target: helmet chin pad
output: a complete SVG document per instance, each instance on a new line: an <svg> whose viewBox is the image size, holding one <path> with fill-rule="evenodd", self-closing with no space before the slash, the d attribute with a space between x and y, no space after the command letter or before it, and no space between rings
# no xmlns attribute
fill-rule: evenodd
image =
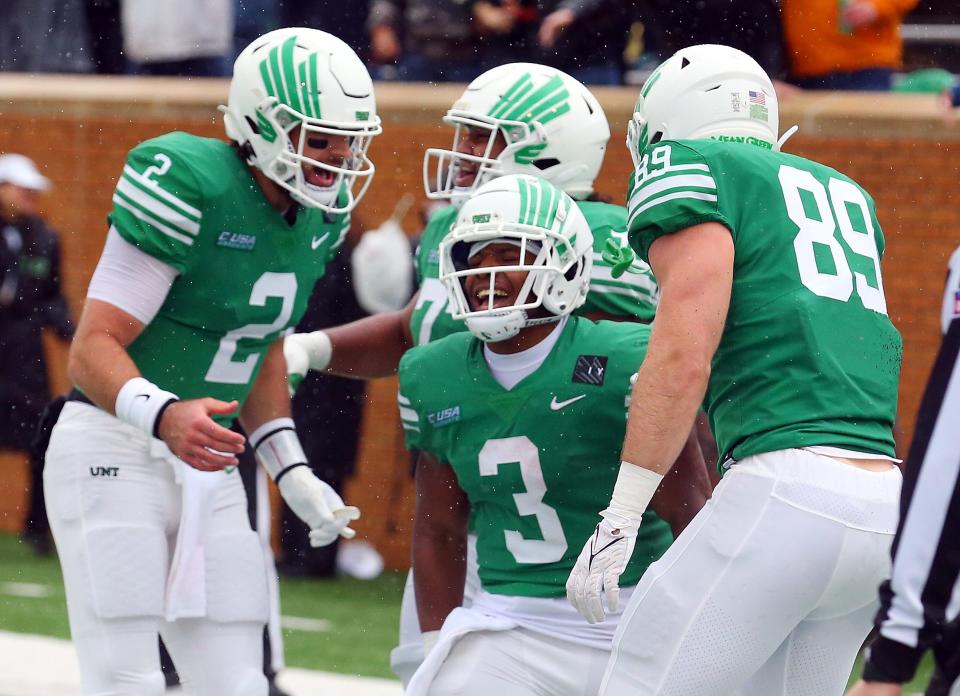
<svg viewBox="0 0 960 696"><path fill-rule="evenodd" d="M526 325L527 319L526 310L512 309L496 315L474 316L468 317L464 320L469 331L480 340L486 343L494 343L515 337Z"/></svg>

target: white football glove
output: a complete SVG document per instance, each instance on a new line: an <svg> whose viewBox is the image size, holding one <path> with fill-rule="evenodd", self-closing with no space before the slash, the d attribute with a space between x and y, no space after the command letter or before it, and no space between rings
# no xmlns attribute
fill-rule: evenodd
<svg viewBox="0 0 960 696"><path fill-rule="evenodd" d="M363 234L351 255L352 284L358 303L363 309L372 314L399 310L405 306L413 292L414 265L412 249L408 238L397 220L390 218L379 227Z"/></svg>
<svg viewBox="0 0 960 696"><path fill-rule="evenodd" d="M291 399L310 369L323 371L327 366L332 356L332 344L326 333L321 331L306 333L296 333L288 335L284 338L283 349L288 379L288 386Z"/></svg>
<svg viewBox="0 0 960 696"><path fill-rule="evenodd" d="M602 622L605 616L600 594L605 593L607 610L612 613L619 611L619 577L624 571L633 553L640 524L642 518L635 518L612 511L608 508L601 513L602 519L581 552L566 584L567 599L591 624Z"/></svg>
<svg viewBox="0 0 960 696"><path fill-rule="evenodd" d="M352 506L346 506L341 498L329 485L318 478L305 466L297 466L281 477L278 486L279 491L286 503L301 520L310 527L309 538L312 547L328 546L340 536L346 539L352 539L357 533L348 525L360 517L359 508Z"/></svg>

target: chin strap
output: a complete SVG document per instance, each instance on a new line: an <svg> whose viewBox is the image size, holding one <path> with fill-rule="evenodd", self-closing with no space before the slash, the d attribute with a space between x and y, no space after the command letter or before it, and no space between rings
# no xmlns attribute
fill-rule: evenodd
<svg viewBox="0 0 960 696"><path fill-rule="evenodd" d="M790 137L792 137L799 129L799 125L794 125L783 133L776 143L776 150L780 151L782 147Z"/></svg>

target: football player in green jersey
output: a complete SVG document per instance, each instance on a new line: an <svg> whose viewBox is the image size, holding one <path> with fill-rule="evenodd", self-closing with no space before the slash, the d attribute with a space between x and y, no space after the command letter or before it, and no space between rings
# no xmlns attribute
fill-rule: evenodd
<svg viewBox="0 0 960 696"><path fill-rule="evenodd" d="M646 264L636 261L633 273L616 279L601 253L609 239L626 245L626 209L599 200L593 189L611 133L601 106L587 88L565 73L546 66L514 62L489 70L473 80L443 119L455 129L451 149L428 149L424 157L425 188L429 197L454 203L435 213L421 236L415 264L420 289L404 310L376 315L341 327L288 337L284 346L293 383L310 368L367 379L394 374L405 350L465 329L463 322L453 318L439 275L438 244L454 224L459 207L481 183L506 174L527 174L544 178L575 199L594 236L590 291L577 313L596 319L603 318L649 322L654 314L659 290ZM419 664L422 653L411 582L403 602L400 645L391 659L394 670L405 682ZM472 563L468 575L467 602L478 583Z"/></svg>
<svg viewBox="0 0 960 696"><path fill-rule="evenodd" d="M627 138L636 164L629 196L631 246L641 258L648 259L661 285L662 296L647 356L638 373L623 452L624 463L607 510L567 582L574 602L590 621L602 621L601 591L612 592L629 557L629 544L608 544L633 534L660 478L669 469L700 404L704 404L722 456L725 475L708 504L665 555L646 572L621 620L601 694L803 696L841 695L877 605L872 589L887 575L901 476L895 464L892 434L902 342L887 314L880 269L884 241L871 198L854 180L827 166L779 151L777 98L768 77L752 58L729 47L706 45L681 50L652 73L641 92ZM630 525L608 522L610 511L632 521Z"/></svg>
<svg viewBox="0 0 960 696"><path fill-rule="evenodd" d="M458 332L405 353L400 365L399 406L408 446L418 452L414 563L417 604L427 656L407 688L407 696L485 696L489 694L577 696L596 692L609 652L615 623L587 625L564 599L564 583L578 552L573 540L591 531L595 506L606 500L617 476L631 377L645 350L650 327L639 323L594 321L570 315L586 300L592 262L592 237L587 221L573 200L542 179L511 174L486 183L462 206L453 229L440 245L440 272L455 318L464 320L470 332ZM648 564L664 552L672 539L670 524L680 530L709 496L709 485L696 440L691 437L673 474L661 488L646 519L624 579L623 600ZM469 608L462 606L466 566L468 518L475 533L481 586ZM613 596L609 608L616 613L619 597Z"/></svg>
<svg viewBox="0 0 960 696"><path fill-rule="evenodd" d="M293 427L280 336L300 319L314 284L341 243L353 209L374 172L365 149L380 129L370 78L358 57L344 42L322 31L282 29L254 40L237 58L224 117L230 143L174 132L139 144L129 154L115 191L106 245L90 285L86 304L70 354L69 373L77 386L53 430L44 475L52 527L63 570L73 639L78 652L84 694L160 695L165 690L156 648L158 631L172 655L186 692L214 696L267 696L268 686L262 670L262 636L268 605L267 575L259 540L248 524L245 495L235 467L245 439L227 428L238 415L258 456L292 509L309 525L311 542L319 546L353 533L348 524L360 514L311 473Z"/></svg>

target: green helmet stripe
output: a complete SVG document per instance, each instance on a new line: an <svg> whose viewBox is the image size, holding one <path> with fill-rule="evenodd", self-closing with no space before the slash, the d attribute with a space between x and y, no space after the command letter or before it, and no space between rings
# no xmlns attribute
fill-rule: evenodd
<svg viewBox="0 0 960 696"><path fill-rule="evenodd" d="M539 120L543 125L554 119L570 111L571 109L569 102L567 100L565 95L563 100L557 108L553 108L542 115Z"/></svg>
<svg viewBox="0 0 960 696"><path fill-rule="evenodd" d="M270 76L268 65L266 59L260 63L260 70L264 83L267 94L272 97L276 97L277 95L273 81Z"/></svg>
<svg viewBox="0 0 960 696"><path fill-rule="evenodd" d="M512 104L508 105L508 110L500 117L506 120L516 120L528 123L535 120L539 120L548 115L551 110L557 108L569 98L569 93L564 86L561 77L556 75L539 88L528 94L519 95ZM549 117L554 119L558 113Z"/></svg>
<svg viewBox="0 0 960 696"><path fill-rule="evenodd" d="M287 103L287 99L279 64L279 51L278 47L274 47L270 51L268 58L269 62L270 73L272 77L276 92L276 98L282 103Z"/></svg>
<svg viewBox="0 0 960 696"><path fill-rule="evenodd" d="M644 84L641 90L641 96L646 98L654 84L658 81L661 76L663 65L661 65L649 77Z"/></svg>
<svg viewBox="0 0 960 696"><path fill-rule="evenodd" d="M313 106L310 100L309 91L309 85L307 77L307 61L302 61L297 68L299 78L298 83L300 94L303 104L303 113L309 117L313 117Z"/></svg>
<svg viewBox="0 0 960 696"><path fill-rule="evenodd" d="M315 52L310 54L308 61L309 61L310 86L309 91L310 98L312 102L314 112L313 117L318 119L321 118L321 112L318 93L319 92L318 81L318 54Z"/></svg>
<svg viewBox="0 0 960 696"><path fill-rule="evenodd" d="M303 112L297 93L297 78L293 58L296 41L296 37L292 36L282 44L282 54L283 74L288 98L287 105L298 112Z"/></svg>
<svg viewBox="0 0 960 696"><path fill-rule="evenodd" d="M494 118L499 118L503 112L530 90L532 87L532 79L529 73L526 73L518 79L494 105L491 109L488 115Z"/></svg>
<svg viewBox="0 0 960 696"><path fill-rule="evenodd" d="M526 224L527 216L527 212L529 204L529 187L526 180L522 179L517 179L518 189L520 196L520 206L518 220L521 224Z"/></svg>
<svg viewBox="0 0 960 696"><path fill-rule="evenodd" d="M550 229L553 224L556 211L555 189L551 188L539 187L541 191L540 212L539 210L538 221L542 227Z"/></svg>

